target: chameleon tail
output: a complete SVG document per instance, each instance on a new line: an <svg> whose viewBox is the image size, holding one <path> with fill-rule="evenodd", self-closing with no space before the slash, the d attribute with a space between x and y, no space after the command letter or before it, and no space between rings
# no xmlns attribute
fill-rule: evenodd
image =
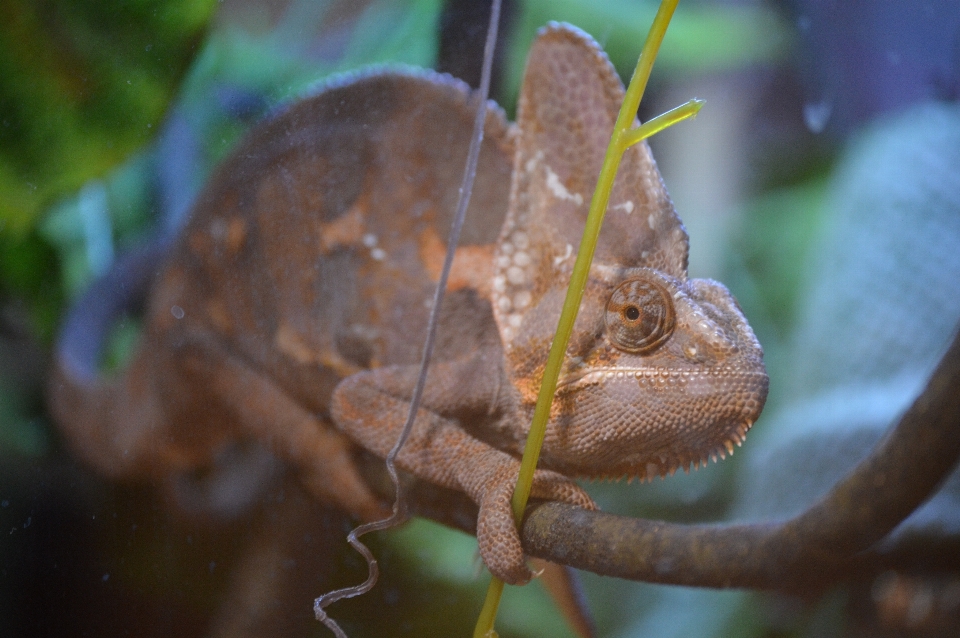
<svg viewBox="0 0 960 638"><path fill-rule="evenodd" d="M530 560L535 571L539 572L542 585L548 592L570 628L578 638L593 638L596 634L596 630L591 612L583 593L581 584L577 573L573 568L539 559L534 558Z"/></svg>
<svg viewBox="0 0 960 638"><path fill-rule="evenodd" d="M145 298L168 246L168 241L158 240L141 246L118 259L107 273L93 284L72 308L61 329L55 348L53 370L47 393L50 411L71 448L83 459L110 476L129 478L144 471L143 459L135 458L128 451L135 448L132 439L155 421L158 413L150 401L148 364L138 351L128 369L116 377L104 377L99 373L98 366L109 331L119 318L137 308Z"/></svg>

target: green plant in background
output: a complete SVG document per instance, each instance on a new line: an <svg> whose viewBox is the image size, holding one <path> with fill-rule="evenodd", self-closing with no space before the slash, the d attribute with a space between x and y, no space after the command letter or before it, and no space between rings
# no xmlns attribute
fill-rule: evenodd
<svg viewBox="0 0 960 638"><path fill-rule="evenodd" d="M29 0L10 0L0 5L0 230L21 235L29 230L36 217L54 198L80 187L89 178L101 175L151 138L216 6L215 0L177 0L166 2L55 0L40 3Z"/></svg>
<svg viewBox="0 0 960 638"><path fill-rule="evenodd" d="M94 3L81 0L55 0L39 3L28 0L12 0L0 4L0 296L20 299L25 304L30 331L45 339L51 338L63 298L57 284L56 253L44 239L33 232L41 213L58 198L78 189L88 180L102 175L152 138L203 33L216 4L213 0L178 0L162 3L134 3L115 0Z"/></svg>

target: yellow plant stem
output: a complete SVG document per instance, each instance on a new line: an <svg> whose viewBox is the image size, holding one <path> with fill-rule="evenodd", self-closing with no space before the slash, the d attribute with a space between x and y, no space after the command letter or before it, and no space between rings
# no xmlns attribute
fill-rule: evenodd
<svg viewBox="0 0 960 638"><path fill-rule="evenodd" d="M692 99L687 102L644 123L635 129L627 132L622 138L623 150L685 119L695 117L704 104L704 100Z"/></svg>
<svg viewBox="0 0 960 638"><path fill-rule="evenodd" d="M597 239L623 152L630 146L666 127L696 114L702 103L695 100L653 119L636 129L631 129L656 56L679 0L662 0L646 40L618 116L604 159L587 218L585 228L558 325L548 358L530 430L521 463L518 481L511 504L516 524L520 526L532 486L535 469L545 435L546 427L564 356L583 295L596 245ZM504 584L495 576L491 581L474 633L474 638L495 638L494 624Z"/></svg>
<svg viewBox="0 0 960 638"><path fill-rule="evenodd" d="M474 633L474 638L496 638L497 634L494 628L494 624L503 590L504 590L504 582L500 579L496 577L492 577L487 590L485 601L478 618Z"/></svg>

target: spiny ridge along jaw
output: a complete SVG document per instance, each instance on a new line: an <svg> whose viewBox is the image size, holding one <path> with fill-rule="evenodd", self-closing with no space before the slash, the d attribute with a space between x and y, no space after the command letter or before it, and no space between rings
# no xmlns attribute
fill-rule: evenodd
<svg viewBox="0 0 960 638"><path fill-rule="evenodd" d="M740 447L745 440L746 434L753 425L753 421L747 420L738 425L732 433L711 451L700 454L692 451L675 457L664 455L647 459L646 463L632 466L626 469L583 475L578 478L593 481L604 481L619 482L625 478L629 484L635 479L639 481L652 483L655 477L663 478L674 475L680 468L686 473L708 465L709 461L717 462L733 455L736 447Z"/></svg>

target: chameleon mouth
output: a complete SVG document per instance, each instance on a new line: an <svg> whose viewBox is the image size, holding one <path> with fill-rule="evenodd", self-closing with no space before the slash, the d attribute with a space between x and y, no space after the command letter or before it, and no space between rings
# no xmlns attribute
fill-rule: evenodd
<svg viewBox="0 0 960 638"><path fill-rule="evenodd" d="M732 379L737 377L746 378L754 375L729 365L695 369L657 370L648 368L594 368L574 371L566 375L557 382L557 394L568 393L586 387L599 384L605 381L627 381L635 378L641 386L648 384L657 385L671 385L711 377ZM758 378L766 375L756 374Z"/></svg>
<svg viewBox="0 0 960 638"><path fill-rule="evenodd" d="M592 368L575 371L566 375L557 382L557 393L568 392L583 387L597 384L606 379L624 379L635 378L639 379L645 377L654 378L663 375L673 374L672 372L635 368Z"/></svg>

